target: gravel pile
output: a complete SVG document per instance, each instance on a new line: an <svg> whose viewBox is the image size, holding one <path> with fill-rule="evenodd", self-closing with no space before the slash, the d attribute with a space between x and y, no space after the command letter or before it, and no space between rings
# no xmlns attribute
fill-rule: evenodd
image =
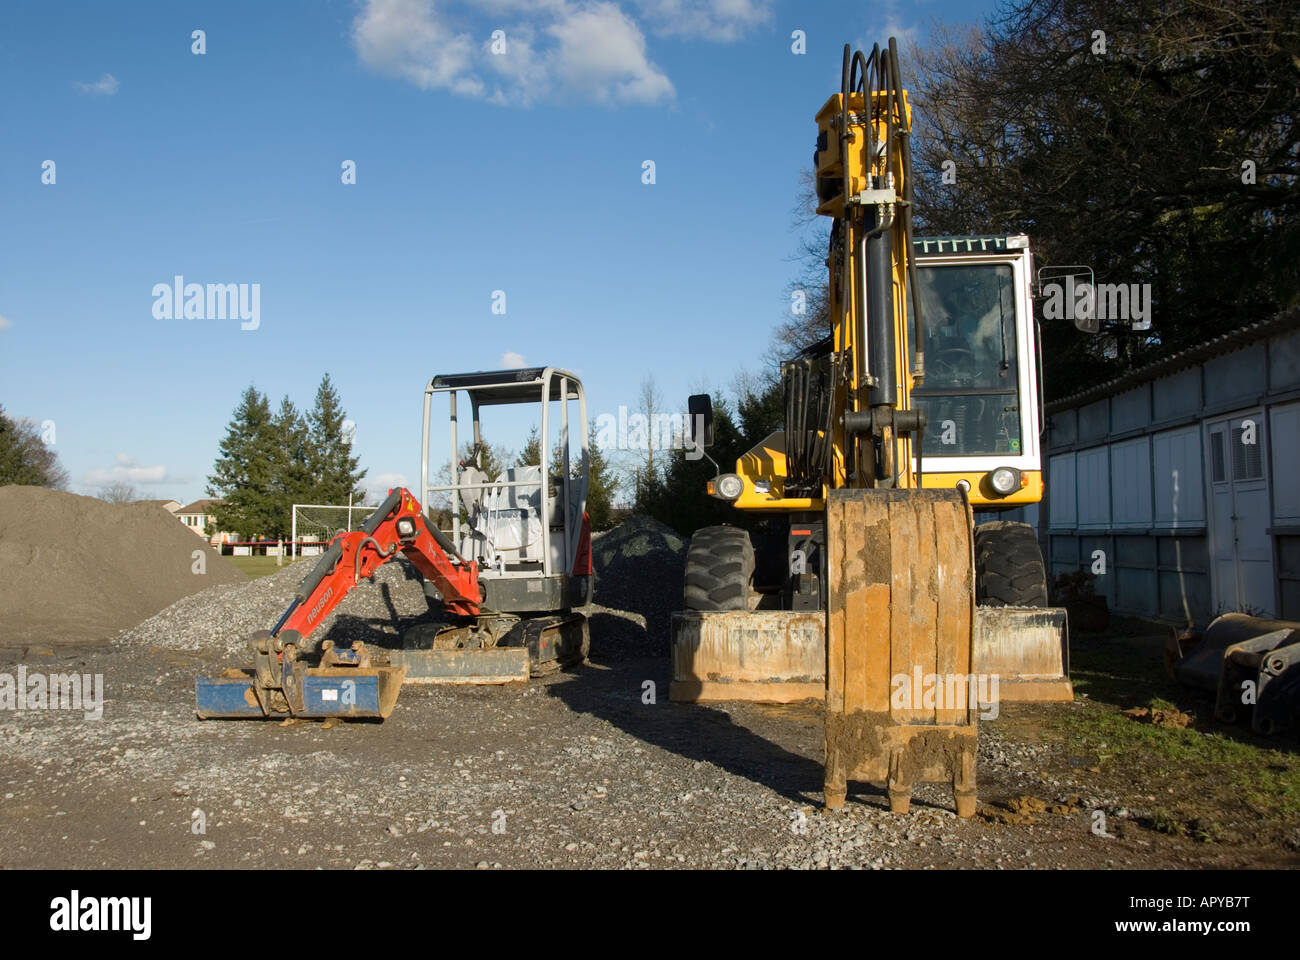
<svg viewBox="0 0 1300 960"><path fill-rule="evenodd" d="M8 485L0 490L0 645L79 643L106 639L182 598L216 584L246 584L248 577L157 504L137 503L115 505L93 498L31 486Z"/></svg>
<svg viewBox="0 0 1300 960"><path fill-rule="evenodd" d="M687 543L669 528L648 517L634 517L618 527L593 539L593 564L596 571L595 603L584 610L590 621L595 660L667 655L668 617L681 604L681 580ZM311 568L310 561L300 561L274 574L237 586L219 585L179 600L120 636L119 642L186 651L210 651L233 655L246 653L249 634L272 627ZM421 575L404 556L382 565L371 580L360 583L310 637L313 646L328 637L341 647L358 639L379 646L400 646L400 635L416 623L433 619L424 595Z"/></svg>
<svg viewBox="0 0 1300 960"><path fill-rule="evenodd" d="M594 600L603 607L635 616L643 622L644 634L633 639L637 647L636 653L643 656L668 656L669 622L672 612L682 609L682 586L688 542L669 527L649 517L639 515L631 517L617 527L594 538L592 549L596 577Z"/></svg>
<svg viewBox="0 0 1300 960"><path fill-rule="evenodd" d="M289 604L300 582L311 570L311 561L300 561L283 570L241 586L217 586L179 601L120 636L119 642L186 651L212 651L230 654L246 654L248 637L255 631L270 629ZM308 638L313 647L326 637L342 648L356 639L382 646L400 646L400 634L416 622L431 618L420 575L405 557L398 557L379 568L372 579L362 581Z"/></svg>

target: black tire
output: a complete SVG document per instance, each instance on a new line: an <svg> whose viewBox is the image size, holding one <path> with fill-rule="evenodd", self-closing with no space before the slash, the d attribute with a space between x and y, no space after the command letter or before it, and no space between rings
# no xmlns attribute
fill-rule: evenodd
<svg viewBox="0 0 1300 960"><path fill-rule="evenodd" d="M974 533L974 544L977 604L991 606L1048 607L1048 592L1045 566L1035 532L1028 524L1006 521L996 521L976 526Z"/></svg>
<svg viewBox="0 0 1300 960"><path fill-rule="evenodd" d="M684 594L685 609L697 611L732 611L749 609L755 565L754 551L748 532L734 527L721 526L701 529L694 534L686 559Z"/></svg>

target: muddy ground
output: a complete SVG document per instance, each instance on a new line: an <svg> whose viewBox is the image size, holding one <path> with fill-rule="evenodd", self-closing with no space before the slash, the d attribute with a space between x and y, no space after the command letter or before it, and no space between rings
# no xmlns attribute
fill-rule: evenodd
<svg viewBox="0 0 1300 960"><path fill-rule="evenodd" d="M1121 695L1057 705L1003 705L1000 718L980 725L979 817L958 821L945 786L919 787L910 815L891 815L882 789L854 784L844 810L821 810L823 727L819 706L683 705L668 702L666 659L633 655L645 645L606 642L645 631L636 617L597 609L592 616L593 653L591 665L519 687L404 688L396 712L384 723L197 721L193 715L194 678L232 665L228 654L139 646L19 647L0 651L0 670L103 673L107 694L102 720L64 711L0 713L0 854L6 867L524 868L549 867L1171 868L1300 867L1300 831L1290 803L1296 741L1259 746L1259 763L1283 783L1241 800L1240 770L1226 767L1216 786L1213 769L1106 742L1107 729L1128 736ZM1099 693L1123 677L1088 664L1085 648L1081 687ZM1159 640L1130 636L1093 643L1149 652ZM1192 728L1140 730L1140 736L1225 737ZM1105 814L1105 836L1094 833L1097 810ZM655 683L655 703L646 703L646 680Z"/></svg>

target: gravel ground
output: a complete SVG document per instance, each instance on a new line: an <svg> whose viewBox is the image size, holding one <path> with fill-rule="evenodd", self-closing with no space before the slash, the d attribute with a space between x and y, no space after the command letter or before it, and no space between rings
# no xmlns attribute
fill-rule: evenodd
<svg viewBox="0 0 1300 960"><path fill-rule="evenodd" d="M247 662L243 635L276 619L306 567L290 569L239 588L217 587L181 601L113 641L94 645L0 649L0 670L103 673L107 700L99 721L66 711L0 714L0 848L9 867L158 867L495 868L557 867L650 868L1146 867L1296 865L1297 857L1271 850L1198 844L1129 825L1143 798L1090 793L1087 771L1075 772L1061 745L1044 740L1036 720L1047 710L1091 709L1094 705L1004 705L1000 719L980 725L980 817L961 822L951 812L951 794L938 784L918 787L911 815L892 815L883 790L857 783L842 811L821 810L822 719L819 705L702 707L667 702L667 656L666 614L677 601L635 601L627 577L641 576L641 593L669 593L680 581L680 541L647 526L632 536L606 542L599 599L641 608L591 607L591 664L552 677L510 687L407 687L388 721L338 724L198 721L193 716L194 678ZM331 638L389 638L427 614L420 585L408 567L392 562L341 606L326 627ZM622 569L608 559L645 547L646 565ZM1109 837L1090 830L1094 810L1107 811Z"/></svg>

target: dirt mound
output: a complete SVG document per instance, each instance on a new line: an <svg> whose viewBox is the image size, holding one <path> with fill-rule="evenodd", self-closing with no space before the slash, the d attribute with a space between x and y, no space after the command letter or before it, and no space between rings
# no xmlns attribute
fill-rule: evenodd
<svg viewBox="0 0 1300 960"><path fill-rule="evenodd" d="M108 639L182 598L214 585L246 582L246 575L214 551L157 504L141 503L114 505L92 498L36 487L10 485L0 489L0 645L53 644ZM203 573L195 572L194 550L205 550Z"/></svg>
<svg viewBox="0 0 1300 960"><path fill-rule="evenodd" d="M681 609L684 568L688 542L669 527L649 517L637 515L629 518L617 527L594 538L592 547L595 575L594 601L605 607L638 615L645 619L645 649L633 651L642 655L667 655L670 617L673 611Z"/></svg>

